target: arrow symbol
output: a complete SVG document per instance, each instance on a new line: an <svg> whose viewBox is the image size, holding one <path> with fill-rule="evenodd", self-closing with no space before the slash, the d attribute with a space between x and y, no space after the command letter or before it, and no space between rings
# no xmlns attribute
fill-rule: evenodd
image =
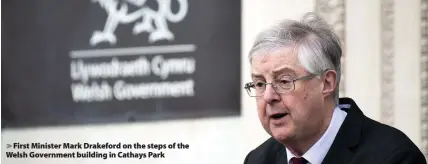
<svg viewBox="0 0 428 164"><path fill-rule="evenodd" d="M9 148L13 146L11 144L7 144L7 148Z"/></svg>

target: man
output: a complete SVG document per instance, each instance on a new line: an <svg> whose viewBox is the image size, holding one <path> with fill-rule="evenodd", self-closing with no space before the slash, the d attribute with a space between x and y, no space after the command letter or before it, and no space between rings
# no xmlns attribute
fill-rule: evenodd
<svg viewBox="0 0 428 164"><path fill-rule="evenodd" d="M265 130L272 137L250 152L245 159L244 164L301 164L306 163L315 164L426 164L426 159L416 145L402 132L394 128L375 121L365 116L354 101L349 98L338 98L338 88L340 80L340 60L342 53L339 39L325 21L323 21L316 13L308 13L299 21L287 20L259 34L250 52L250 58L252 82L246 83L245 88L249 95L256 98L259 118Z"/></svg>

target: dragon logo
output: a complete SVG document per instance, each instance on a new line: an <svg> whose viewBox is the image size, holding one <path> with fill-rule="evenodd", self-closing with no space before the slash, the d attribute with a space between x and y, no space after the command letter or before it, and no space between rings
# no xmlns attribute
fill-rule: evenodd
<svg viewBox="0 0 428 164"><path fill-rule="evenodd" d="M150 33L148 40L151 43L161 40L168 40L170 41L174 39L174 35L168 28L167 20L174 23L180 22L186 15L188 11L188 4L187 0L178 0L179 8L178 12L174 14L171 10L171 0L157 0L158 6L158 11L155 11L145 5L146 0L121 0L127 2L127 3L119 2L119 0L92 0L93 3L98 2L101 7L105 9L108 15L103 31L96 30L93 34L90 40L90 44L94 46L102 42L108 42L112 45L116 44L117 39L114 33L119 24L126 24L137 21L134 26L132 32L135 35L144 32ZM128 3L137 6L141 9L128 13ZM120 8L117 7L120 3ZM152 24L156 25L154 28Z"/></svg>

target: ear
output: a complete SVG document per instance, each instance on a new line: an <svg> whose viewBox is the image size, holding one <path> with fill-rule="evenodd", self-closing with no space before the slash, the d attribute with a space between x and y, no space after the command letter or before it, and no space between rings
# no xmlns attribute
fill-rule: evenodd
<svg viewBox="0 0 428 164"><path fill-rule="evenodd" d="M336 89L337 78L336 74L337 75L336 71L332 70L329 70L325 72L324 80L323 81L324 83L322 92L324 97L326 97L334 94L334 92Z"/></svg>

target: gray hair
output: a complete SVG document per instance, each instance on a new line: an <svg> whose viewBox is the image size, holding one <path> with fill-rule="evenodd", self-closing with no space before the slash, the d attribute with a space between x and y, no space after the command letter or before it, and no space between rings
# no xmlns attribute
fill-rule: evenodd
<svg viewBox="0 0 428 164"><path fill-rule="evenodd" d="M307 71L314 74L318 74L328 70L335 70L337 73L337 80L336 89L334 93L335 102L338 103L339 95L339 86L341 74L341 60L342 52L340 40L328 23L323 20L319 15L313 12L310 12L305 14L300 21L290 20L285 20L274 26L260 33L257 37L249 54L250 63L252 56L279 48L286 47L294 47L297 53L299 61Z"/></svg>

